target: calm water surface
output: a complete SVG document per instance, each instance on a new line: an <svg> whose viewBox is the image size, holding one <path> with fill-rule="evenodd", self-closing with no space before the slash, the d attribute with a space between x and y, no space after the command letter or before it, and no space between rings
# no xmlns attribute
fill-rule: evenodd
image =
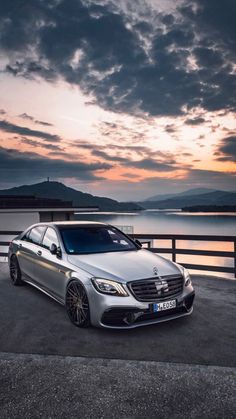
<svg viewBox="0 0 236 419"><path fill-rule="evenodd" d="M138 213L89 213L77 214L75 218L82 220L89 220L105 222L117 225L133 225L135 233L139 233L188 234L200 234L223 235L236 235L236 213L223 214L221 213L183 213L179 211L161 211L153 210L151 211L145 211Z"/></svg>

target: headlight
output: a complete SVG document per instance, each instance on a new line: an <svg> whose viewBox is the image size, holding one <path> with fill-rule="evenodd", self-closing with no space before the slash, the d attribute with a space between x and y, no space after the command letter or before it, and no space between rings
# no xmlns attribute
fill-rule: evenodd
<svg viewBox="0 0 236 419"><path fill-rule="evenodd" d="M123 296L128 296L128 294L122 285L122 284L119 283L111 280L99 278L92 278L92 282L95 287L97 290L98 291L104 294L108 294L111 295L125 297Z"/></svg>
<svg viewBox="0 0 236 419"><path fill-rule="evenodd" d="M191 284L191 278L189 273L187 269L185 267L183 273L184 276L185 286L187 286Z"/></svg>

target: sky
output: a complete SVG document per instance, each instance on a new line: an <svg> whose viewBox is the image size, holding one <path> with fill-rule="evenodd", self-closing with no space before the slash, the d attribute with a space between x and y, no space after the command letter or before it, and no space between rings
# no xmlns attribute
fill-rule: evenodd
<svg viewBox="0 0 236 419"><path fill-rule="evenodd" d="M236 2L232 0L96 0L15 0L10 2L0 2L0 189L44 181L48 177L85 192L122 200L141 200L157 194L181 192L188 189L202 187L236 191L236 118L235 114L236 102Z"/></svg>

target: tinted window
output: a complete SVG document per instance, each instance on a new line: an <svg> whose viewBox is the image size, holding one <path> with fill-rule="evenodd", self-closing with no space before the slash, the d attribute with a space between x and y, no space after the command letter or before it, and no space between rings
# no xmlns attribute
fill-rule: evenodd
<svg viewBox="0 0 236 419"><path fill-rule="evenodd" d="M32 230L28 230L26 234L20 239L24 241L29 241L29 235L31 231Z"/></svg>
<svg viewBox="0 0 236 419"><path fill-rule="evenodd" d="M45 226L38 226L36 227L32 228L28 236L27 241L31 241L29 242L36 244L40 244L41 242L42 236L45 230Z"/></svg>
<svg viewBox="0 0 236 419"><path fill-rule="evenodd" d="M107 252L121 251L130 250L137 250L137 248L133 242L120 232L114 228L104 227L90 226L86 226L88 227L61 228L61 233L62 237L67 253L72 254L94 253Z"/></svg>
<svg viewBox="0 0 236 419"><path fill-rule="evenodd" d="M42 246L48 249L50 249L50 248L53 243L59 246L59 242L55 230L49 227L50 228L47 228L46 232L43 239Z"/></svg>

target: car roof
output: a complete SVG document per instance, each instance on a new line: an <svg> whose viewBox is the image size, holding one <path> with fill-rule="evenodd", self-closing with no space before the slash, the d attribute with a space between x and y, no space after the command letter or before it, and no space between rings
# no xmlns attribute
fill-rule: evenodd
<svg viewBox="0 0 236 419"><path fill-rule="evenodd" d="M109 226L109 224L100 222L96 222L88 220L86 221L62 221L44 222L36 223L29 226L20 234L25 234L25 233L33 228L41 226L47 227L51 226L52 228L53 226L58 228L59 230L61 226L62 227L67 227L86 226L90 227L93 226Z"/></svg>
<svg viewBox="0 0 236 419"><path fill-rule="evenodd" d="M43 224L48 226L67 227L86 226L107 226L107 224L105 223L93 221L88 220L86 221L60 221L41 223L37 225L39 225Z"/></svg>
<svg viewBox="0 0 236 419"><path fill-rule="evenodd" d="M86 221L62 221L46 222L42 222L33 224L29 226L23 231L20 233L19 237L21 237L31 230L32 229L40 226L45 227L45 228L50 226L53 227L53 226L60 230L60 227L73 227L71 228L78 226L90 227L95 226L99 227L106 226L112 227L112 226L106 223L98 222L88 220Z"/></svg>
<svg viewBox="0 0 236 419"><path fill-rule="evenodd" d="M59 221L53 222L50 224L59 225L76 225L93 224L106 225L106 223L99 222L87 220L88 221Z"/></svg>

